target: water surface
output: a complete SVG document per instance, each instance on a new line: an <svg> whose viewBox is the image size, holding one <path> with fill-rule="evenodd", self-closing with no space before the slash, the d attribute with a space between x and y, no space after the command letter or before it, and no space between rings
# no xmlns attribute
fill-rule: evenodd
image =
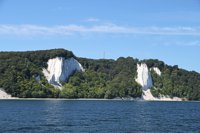
<svg viewBox="0 0 200 133"><path fill-rule="evenodd" d="M54 132L200 132L200 102L145 102L123 101L117 101L109 100L103 101L89 100L91 101L83 100L16 100L0 100L0 132L16 133L31 132L49 133Z"/></svg>

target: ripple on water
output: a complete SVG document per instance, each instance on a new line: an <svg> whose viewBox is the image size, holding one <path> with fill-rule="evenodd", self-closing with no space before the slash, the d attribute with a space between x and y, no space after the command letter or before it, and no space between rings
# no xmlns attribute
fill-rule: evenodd
<svg viewBox="0 0 200 133"><path fill-rule="evenodd" d="M0 132L15 132L19 133L24 132L134 132L132 131L139 132L196 132L200 131L200 102L141 102L119 101L78 101L74 100L66 101L56 101L52 100L46 101L39 100L35 101L28 100L28 101L13 100L11 101L0 101L0 106L1 110L0 117Z"/></svg>

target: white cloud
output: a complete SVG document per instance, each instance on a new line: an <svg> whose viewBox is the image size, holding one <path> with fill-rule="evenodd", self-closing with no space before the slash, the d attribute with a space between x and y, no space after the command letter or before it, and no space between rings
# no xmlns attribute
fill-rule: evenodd
<svg viewBox="0 0 200 133"><path fill-rule="evenodd" d="M185 42L175 42L175 45L182 46L200 46L200 41L196 40L195 41Z"/></svg>
<svg viewBox="0 0 200 133"><path fill-rule="evenodd" d="M196 36L200 36L200 27L129 27L112 24L106 24L90 26L78 25L73 24L71 25L64 25L50 26L30 25L0 25L0 35L20 35L18 36L42 35L46 36L51 35L70 35L80 33L92 33L111 34L121 34L148 35L170 35L172 36L177 35L181 36L186 35Z"/></svg>
<svg viewBox="0 0 200 133"><path fill-rule="evenodd" d="M174 46L182 46L195 47L199 47L200 45L200 41L198 40L194 40L190 41L174 41L168 42L170 41L161 43L155 43L151 45L153 46L157 46L161 45L166 46L171 46L169 47Z"/></svg>
<svg viewBox="0 0 200 133"><path fill-rule="evenodd" d="M100 20L96 18L89 18L84 21L88 22L99 22Z"/></svg>

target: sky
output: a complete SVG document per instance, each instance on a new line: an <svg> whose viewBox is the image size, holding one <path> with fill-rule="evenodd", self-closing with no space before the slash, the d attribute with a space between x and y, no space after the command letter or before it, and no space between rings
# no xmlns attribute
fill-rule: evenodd
<svg viewBox="0 0 200 133"><path fill-rule="evenodd" d="M200 72L200 0L0 0L0 51L21 51L38 50L58 48L62 48L73 51L76 56L98 59L103 58L116 59L121 56L125 57L129 56L140 59L159 59L170 65L177 65L182 68L192 71L193 70Z"/></svg>

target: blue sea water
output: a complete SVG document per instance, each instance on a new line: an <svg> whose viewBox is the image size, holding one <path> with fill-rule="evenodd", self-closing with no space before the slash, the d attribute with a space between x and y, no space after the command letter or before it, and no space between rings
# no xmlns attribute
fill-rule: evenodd
<svg viewBox="0 0 200 133"><path fill-rule="evenodd" d="M112 132L120 133L129 132L188 132L200 132L200 102L146 102L124 101L119 101L107 100L103 101L91 100L0 100L0 133L36 133L40 133L73 132L77 133L82 132L89 132L94 133L99 132L103 132L107 133Z"/></svg>

